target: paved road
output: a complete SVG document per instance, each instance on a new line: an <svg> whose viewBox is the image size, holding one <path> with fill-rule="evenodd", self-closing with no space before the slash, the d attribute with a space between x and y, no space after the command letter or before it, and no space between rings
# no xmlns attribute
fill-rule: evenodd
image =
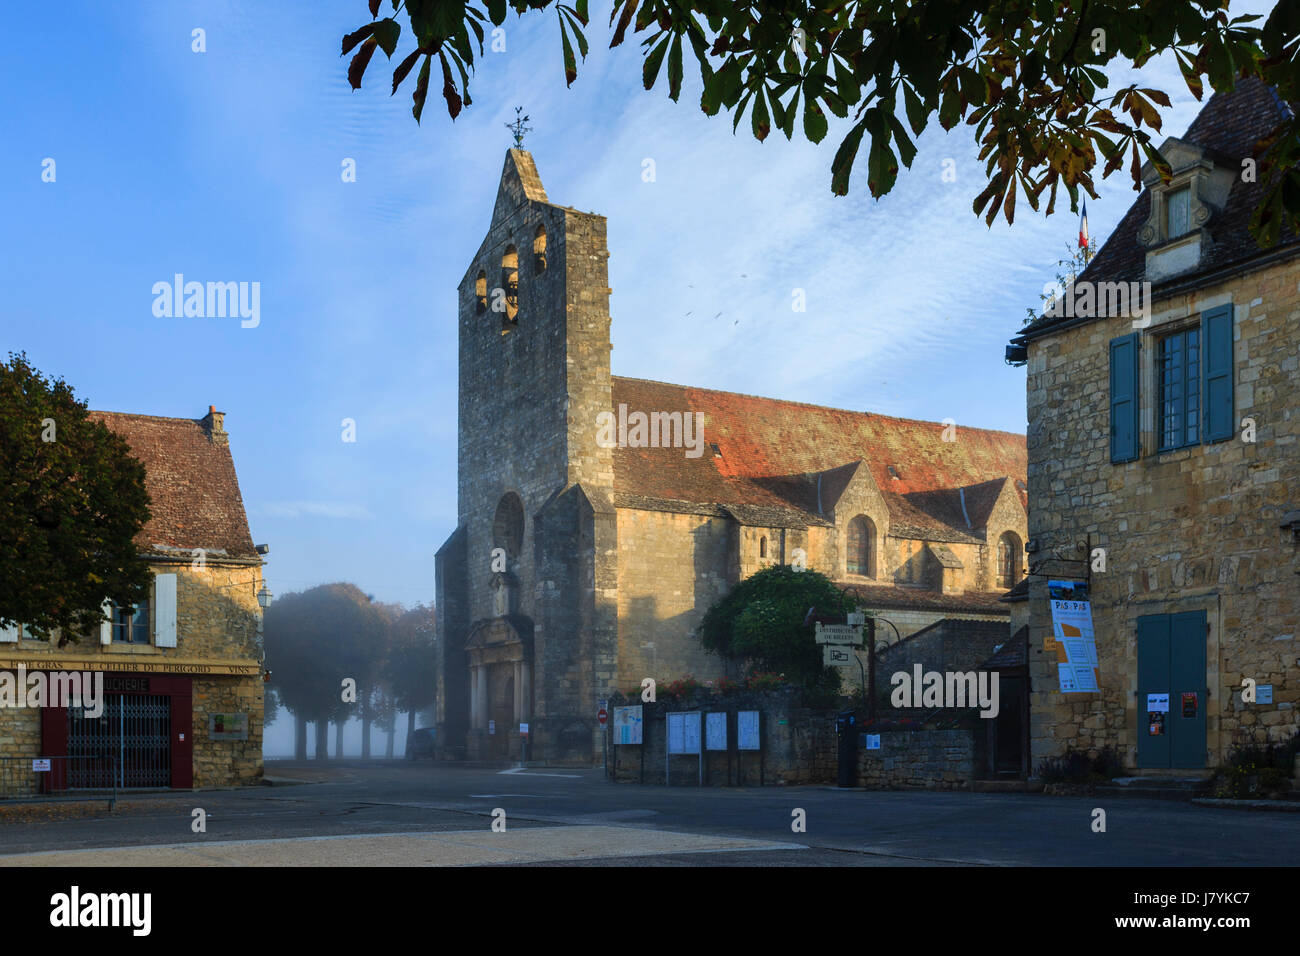
<svg viewBox="0 0 1300 956"><path fill-rule="evenodd" d="M268 775L304 781L301 785L129 796L113 811L57 820L0 818L0 865L68 864L165 865L494 864L604 865L757 865L1289 865L1300 859L1300 814L1222 810L1154 800L1044 797L1040 795L901 792L846 792L827 787L733 789L616 785L604 782L599 771L563 770L508 772L400 762L272 763L267 764ZM195 807L207 813L207 833L190 830ZM1106 810L1106 833L1092 832L1093 809ZM505 810L506 833L491 831L495 809ZM791 829L794 810L804 811L806 831Z"/></svg>

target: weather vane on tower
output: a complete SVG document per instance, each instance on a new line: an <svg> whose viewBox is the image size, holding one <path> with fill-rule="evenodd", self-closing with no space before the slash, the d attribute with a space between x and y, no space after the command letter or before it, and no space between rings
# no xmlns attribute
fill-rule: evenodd
<svg viewBox="0 0 1300 956"><path fill-rule="evenodd" d="M530 117L526 115L521 117L522 107L516 107L516 120L512 123L502 124L512 131L515 141L515 148L522 148L524 135L533 129L526 124Z"/></svg>

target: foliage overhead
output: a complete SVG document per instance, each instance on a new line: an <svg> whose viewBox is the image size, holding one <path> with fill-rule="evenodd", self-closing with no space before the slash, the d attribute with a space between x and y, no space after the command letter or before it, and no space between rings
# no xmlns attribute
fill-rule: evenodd
<svg viewBox="0 0 1300 956"><path fill-rule="evenodd" d="M726 658L748 660L760 670L780 673L806 691L833 692L839 687L839 669L822 665L822 647L815 643L813 624L803 625L810 607L815 607L818 617L843 618L856 604L828 578L815 570L796 570L791 566L775 565L764 569L741 582L705 612L699 631L703 647Z"/></svg>
<svg viewBox="0 0 1300 956"><path fill-rule="evenodd" d="M1281 0L1262 25L1255 16L1229 17L1223 0L827 0L821 4L719 0L615 0L610 18L612 48L641 33L643 85L652 90L666 69L668 96L676 102L681 94L688 55L700 72L701 109L708 115L731 113L735 130L748 112L752 134L762 141L776 128L789 140L797 131L816 144L829 134L829 114L851 122L830 166L832 192L846 195L853 168L865 141L868 189L877 198L891 192L901 164L910 168L916 153L915 139L936 119L945 132L963 123L972 128L986 166L987 185L973 200L974 213L1013 221L1018 195L1037 211L1046 192L1046 214L1052 213L1061 186L1076 209L1080 189L1096 199L1093 171L1101 161L1103 178L1128 163L1136 190L1143 156L1167 178L1171 170L1150 140L1170 102L1166 92L1130 84L1111 93L1104 69L1113 64L1140 68L1158 54L1172 51L1189 91L1200 101L1207 81L1213 91L1229 91L1240 77L1259 76L1291 104L1300 101L1300 3ZM577 79L577 54L588 55L589 2L558 3L553 0L391 0L393 14L379 18L382 0L365 0L372 20L342 38L342 54L356 51L348 67L349 84L356 90L377 47L391 60L403 35L402 15L415 47L400 59L391 79L394 94L421 60L412 96L418 123L427 97L433 60L438 60L441 93L452 120L470 103L469 75L484 52L485 31L502 25L511 9L519 18L555 7L567 85ZM1284 221L1300 226L1300 112L1261 149L1260 180L1270 185L1251 226L1263 245L1276 242Z"/></svg>
<svg viewBox="0 0 1300 956"><path fill-rule="evenodd" d="M132 455L128 443L102 423L89 419L86 405L62 379L51 381L29 364L24 354L10 354L9 363L0 363L0 626L24 625L42 638L61 628L60 647L104 621L101 605L107 600L129 607L145 598L152 575L133 541L150 517L144 465Z"/></svg>

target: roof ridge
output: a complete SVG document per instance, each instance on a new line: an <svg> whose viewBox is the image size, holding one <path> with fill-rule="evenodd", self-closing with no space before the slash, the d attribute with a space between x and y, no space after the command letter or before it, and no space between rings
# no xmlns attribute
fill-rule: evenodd
<svg viewBox="0 0 1300 956"><path fill-rule="evenodd" d="M925 425L934 425L943 423L926 419L906 418L875 412L855 410L754 394L673 383L627 376L611 375L612 379L678 388L770 402L799 407L857 415L888 421ZM1026 435L1016 432L972 426L962 426L965 430L993 434L1005 435L1024 439Z"/></svg>
<svg viewBox="0 0 1300 956"><path fill-rule="evenodd" d="M142 413L126 412L120 412L96 409L86 409L89 414L111 415L125 417L140 418L164 421L186 422L199 425L204 419L187 418L172 416L166 416L150 415Z"/></svg>

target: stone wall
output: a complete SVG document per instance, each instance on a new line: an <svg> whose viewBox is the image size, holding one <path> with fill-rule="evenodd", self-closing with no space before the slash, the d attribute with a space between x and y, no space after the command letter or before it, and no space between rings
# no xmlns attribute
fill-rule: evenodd
<svg viewBox="0 0 1300 956"><path fill-rule="evenodd" d="M700 695L685 701L663 701L643 704L643 745L617 745L610 742L609 772L614 782L682 786L700 785L700 760L694 755L674 755L665 763L666 714L691 711L728 713L730 750L704 753L703 778L704 786L786 786L836 783L839 741L835 732L835 712L813 710L800 706L795 695L787 690L760 694ZM876 789L961 789L972 779L975 762L973 738L969 730L940 731L882 731L882 750L867 751L859 740L856 785ZM740 752L734 748L735 711L761 710L762 752Z"/></svg>
<svg viewBox="0 0 1300 956"><path fill-rule="evenodd" d="M975 759L974 744L971 732L967 730L941 730L937 731L887 731L880 734L881 747L877 750L859 749L858 771L860 784L870 789L925 789L946 790L967 789L974 773Z"/></svg>
<svg viewBox="0 0 1300 956"><path fill-rule="evenodd" d="M1279 527L1283 514L1300 506L1300 417L1294 409L1300 347L1300 261L1291 259L1202 290L1156 301L1150 326L1141 332L1140 365L1141 453L1136 461L1112 465L1109 452L1109 341L1134 331L1128 317L1101 318L1028 343L1029 534L1044 555L1086 559L1078 546L1091 533L1093 547L1105 548L1106 570L1092 574L1092 603L1101 673L1101 693L1061 695L1057 689L1054 655L1043 651L1051 629L1046 577L1032 579L1029 607L1032 680L1031 727L1033 761L1069 750L1115 747L1129 766L1136 767L1136 623L1139 616L1203 610L1207 618L1207 768L1219 765L1239 734L1276 741L1295 733L1300 695L1300 601L1296 586L1300 554L1294 534ZM1242 430L1228 440L1160 453L1155 444L1155 358L1157 337L1226 302L1234 307L1234 420L1253 419L1256 441L1243 441ZM1244 676L1273 685L1273 704L1242 704L1240 690Z"/></svg>

